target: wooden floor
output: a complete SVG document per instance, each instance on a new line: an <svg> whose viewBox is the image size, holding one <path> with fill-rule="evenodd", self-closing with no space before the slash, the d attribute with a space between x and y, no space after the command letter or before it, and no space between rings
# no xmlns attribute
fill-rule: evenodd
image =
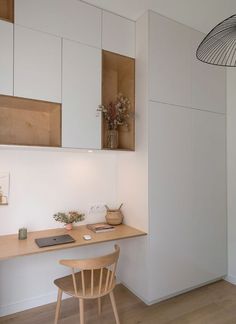
<svg viewBox="0 0 236 324"><path fill-rule="evenodd" d="M236 287L224 281L222 281L197 289L193 291L151 306L147 306L122 285L118 285L115 290L115 293L121 324L190 324L236 324ZM55 303L36 308L9 316L0 318L0 323L21 324L52 324L54 317ZM93 301L87 301L85 305L86 309L86 324L111 324L115 323L112 311L109 303L109 299L105 297L103 303L103 314L99 320L97 314L97 304ZM78 303L73 299L66 299L62 305L62 311L60 324L79 324L78 307Z"/></svg>

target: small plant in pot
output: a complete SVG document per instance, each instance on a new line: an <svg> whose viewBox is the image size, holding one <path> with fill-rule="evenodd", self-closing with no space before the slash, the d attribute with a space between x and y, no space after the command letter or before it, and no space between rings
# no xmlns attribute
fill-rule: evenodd
<svg viewBox="0 0 236 324"><path fill-rule="evenodd" d="M76 211L71 211L67 212L59 212L53 216L56 221L66 224L64 225L67 230L71 230L73 227L73 223L76 223L84 220L85 219L85 215Z"/></svg>

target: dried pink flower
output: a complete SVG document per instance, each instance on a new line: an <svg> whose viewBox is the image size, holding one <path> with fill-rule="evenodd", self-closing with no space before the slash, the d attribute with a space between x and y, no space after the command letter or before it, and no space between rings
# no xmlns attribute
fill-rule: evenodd
<svg viewBox="0 0 236 324"><path fill-rule="evenodd" d="M107 124L109 130L113 130L118 128L118 126L126 126L128 129L128 120L132 115L130 111L130 102L128 98L119 93L117 96L116 100L114 102L110 102L107 107L103 105L99 106L98 110L102 112Z"/></svg>

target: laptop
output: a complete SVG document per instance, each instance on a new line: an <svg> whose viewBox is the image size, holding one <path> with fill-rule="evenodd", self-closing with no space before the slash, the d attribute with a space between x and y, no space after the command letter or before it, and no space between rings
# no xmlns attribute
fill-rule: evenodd
<svg viewBox="0 0 236 324"><path fill-rule="evenodd" d="M51 246L62 244L72 243L76 241L69 235L67 233L66 235L62 235L56 236L47 237L35 239L35 241L39 248Z"/></svg>

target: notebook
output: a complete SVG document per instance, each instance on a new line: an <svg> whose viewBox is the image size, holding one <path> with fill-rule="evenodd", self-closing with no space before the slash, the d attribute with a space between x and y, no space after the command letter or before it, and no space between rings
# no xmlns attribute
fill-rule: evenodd
<svg viewBox="0 0 236 324"><path fill-rule="evenodd" d="M35 239L36 244L41 248L44 247L52 246L62 244L72 243L76 241L69 235L67 233L66 235L62 235L56 236L47 237Z"/></svg>
<svg viewBox="0 0 236 324"><path fill-rule="evenodd" d="M93 224L87 224L87 228L91 230L96 233L106 232L115 230L115 226L110 225L106 223L97 223Z"/></svg>

